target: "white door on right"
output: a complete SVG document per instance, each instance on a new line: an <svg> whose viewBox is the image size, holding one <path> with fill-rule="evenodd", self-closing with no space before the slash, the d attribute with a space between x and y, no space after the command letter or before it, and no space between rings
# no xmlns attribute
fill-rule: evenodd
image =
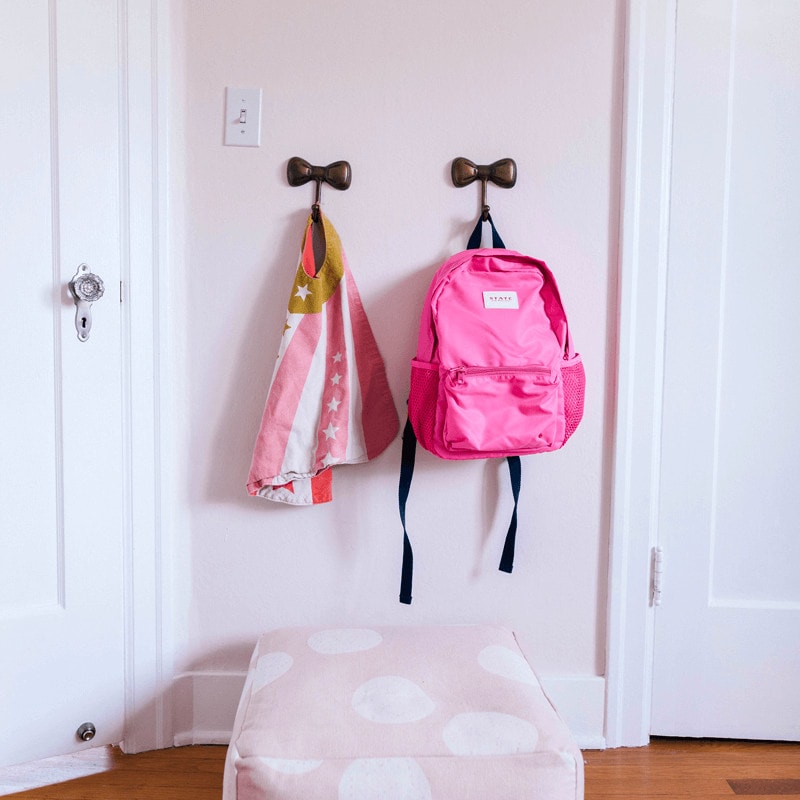
<svg viewBox="0 0 800 800"><path fill-rule="evenodd" d="M652 731L654 735L800 740L800 4L795 0L678 0L673 130L659 528L664 557L662 605L656 610Z"/></svg>

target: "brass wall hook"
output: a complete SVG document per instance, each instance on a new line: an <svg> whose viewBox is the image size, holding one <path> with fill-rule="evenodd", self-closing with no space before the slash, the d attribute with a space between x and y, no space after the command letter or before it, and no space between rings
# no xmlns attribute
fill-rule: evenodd
<svg viewBox="0 0 800 800"><path fill-rule="evenodd" d="M352 174L349 162L343 160L334 162L326 166L316 166L299 157L292 157L287 164L287 180L292 187L303 185L313 179L316 183L315 198L312 207L312 218L314 222L319 222L321 188L321 182L327 183L337 190L346 190L350 186Z"/></svg>
<svg viewBox="0 0 800 800"><path fill-rule="evenodd" d="M480 180L482 184L481 196L482 210L482 217L484 221L488 219L490 208L487 202L487 182L489 181L502 188L511 188L516 184L517 170L515 161L510 158L504 158L487 165L477 165L468 159L459 156L452 162L451 173L453 184L459 188L468 185L476 180Z"/></svg>

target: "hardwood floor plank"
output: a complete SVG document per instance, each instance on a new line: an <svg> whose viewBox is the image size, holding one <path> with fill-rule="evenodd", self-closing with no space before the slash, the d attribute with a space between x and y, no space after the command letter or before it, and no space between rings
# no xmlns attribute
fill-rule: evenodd
<svg viewBox="0 0 800 800"><path fill-rule="evenodd" d="M736 795L746 795L750 796L757 795L800 795L800 778L776 778L771 779L749 779L729 780L728 782Z"/></svg>

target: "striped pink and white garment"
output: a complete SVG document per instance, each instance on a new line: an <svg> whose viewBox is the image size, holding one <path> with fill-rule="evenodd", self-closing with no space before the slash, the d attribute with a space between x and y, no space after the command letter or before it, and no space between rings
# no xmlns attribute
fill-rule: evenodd
<svg viewBox="0 0 800 800"><path fill-rule="evenodd" d="M385 368L338 235L331 223L320 213L325 239L325 256L319 269L315 271L311 216L307 222L299 263L288 305L288 314L253 456L247 487L251 495L296 505L309 505L332 500L332 465L362 463L380 454L398 434L399 420L386 377Z"/></svg>

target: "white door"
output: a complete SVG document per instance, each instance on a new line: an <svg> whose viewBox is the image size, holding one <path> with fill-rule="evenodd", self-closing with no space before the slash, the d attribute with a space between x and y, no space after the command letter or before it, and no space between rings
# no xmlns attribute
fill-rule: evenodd
<svg viewBox="0 0 800 800"><path fill-rule="evenodd" d="M120 256L120 99L117 3L99 0L0 0L0 258L2 286L0 417L0 764L14 763L121 740L124 716L123 513L119 268ZM82 262L105 282L105 294L91 309L92 325L88 341L78 340L75 324L75 306L66 287ZM92 743L80 742L75 732L84 721L94 724L97 732Z"/></svg>
<svg viewBox="0 0 800 800"><path fill-rule="evenodd" d="M794 0L709 0L678 3L666 319L665 369L658 534L664 557L662 605L656 609L652 734L665 735L800 740L800 404L800 5Z"/></svg>

